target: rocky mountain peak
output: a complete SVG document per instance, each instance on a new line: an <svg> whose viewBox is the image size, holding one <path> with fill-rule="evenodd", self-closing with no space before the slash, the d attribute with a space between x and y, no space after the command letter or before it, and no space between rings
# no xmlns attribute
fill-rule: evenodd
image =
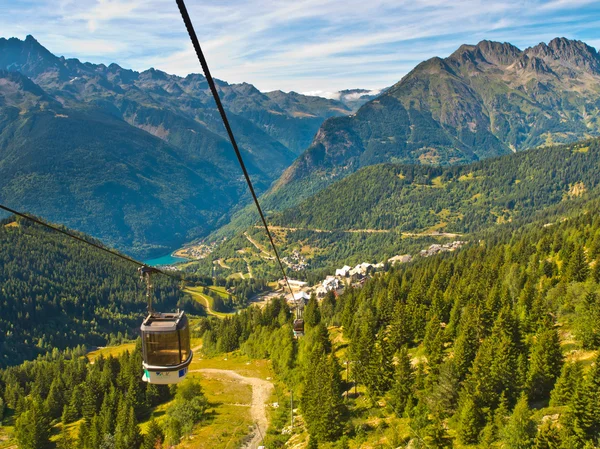
<svg viewBox="0 0 600 449"><path fill-rule="evenodd" d="M493 64L506 66L512 64L515 60L519 58L522 53L520 49L509 43L502 43L488 40L484 40L479 42L476 47L478 48L485 59L489 62Z"/></svg>
<svg viewBox="0 0 600 449"><path fill-rule="evenodd" d="M524 51L529 57L533 56L542 59L548 63L553 64L559 64L571 69L579 68L593 73L600 74L600 57L595 49L581 41L569 39L562 37L554 39L547 44L541 43Z"/></svg>

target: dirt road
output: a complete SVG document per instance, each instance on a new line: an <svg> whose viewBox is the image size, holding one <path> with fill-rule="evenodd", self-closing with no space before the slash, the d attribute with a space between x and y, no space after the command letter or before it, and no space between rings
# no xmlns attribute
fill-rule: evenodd
<svg viewBox="0 0 600 449"><path fill-rule="evenodd" d="M271 394L273 387L272 383L262 379L251 377L245 377L234 371L229 370L213 369L207 368L205 369L193 370L189 372L197 372L214 377L227 376L241 383L252 386L252 401L250 405L251 420L256 423L250 440L241 447L243 449L255 449L259 447L267 429L268 423L266 404Z"/></svg>

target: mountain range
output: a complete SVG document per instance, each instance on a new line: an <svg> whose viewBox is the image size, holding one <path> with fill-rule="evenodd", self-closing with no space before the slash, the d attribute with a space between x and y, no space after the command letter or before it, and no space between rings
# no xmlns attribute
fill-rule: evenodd
<svg viewBox="0 0 600 449"><path fill-rule="evenodd" d="M362 167L385 162L419 164L448 165L466 163L507 154L539 146L571 142L600 134L600 57L597 50L580 41L558 38L523 50L508 43L483 41L475 45L463 45L447 58L434 57L418 65L398 82L379 96L363 105L354 115L327 119L317 133L311 145L285 172L263 199L269 209L280 209L291 206Z"/></svg>
<svg viewBox="0 0 600 449"><path fill-rule="evenodd" d="M257 220L252 207L244 208L249 196L203 75L193 74L183 78L153 69L137 72L112 64L108 66L55 56L29 35L24 41L0 38L0 201L80 230L140 257L159 254L218 229L213 238L240 232ZM234 84L216 81L248 168L267 212L281 211L294 206L364 166L382 163L445 165L470 163L535 147L568 142L600 135L600 57L595 49L582 42L559 38L522 50L508 43L483 41L476 45L464 45L448 57L428 59L380 94L359 89L339 92L339 101L278 91L263 93L248 83Z"/></svg>
<svg viewBox="0 0 600 449"><path fill-rule="evenodd" d="M195 73L183 78L152 69L137 72L115 65L92 64L55 56L30 35L23 41L16 39L0 39L0 201L91 234L111 244L140 256L162 253L192 238L204 235L227 218L232 209L246 201L247 190L204 77ZM333 116L352 112L342 102L280 91L263 93L249 84L231 84L217 80L218 87L250 173L259 192L265 190L309 143L323 120Z"/></svg>

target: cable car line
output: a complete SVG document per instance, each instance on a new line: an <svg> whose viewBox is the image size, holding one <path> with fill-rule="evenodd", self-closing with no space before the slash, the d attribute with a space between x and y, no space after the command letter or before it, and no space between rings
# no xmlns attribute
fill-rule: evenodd
<svg viewBox="0 0 600 449"><path fill-rule="evenodd" d="M146 264L96 243L92 242L51 224L50 224L32 216L18 211L1 204L0 205L0 209L4 210L9 213L28 220L83 243L134 264L140 268L151 269L153 273L157 273L163 275L181 282L186 282L185 278L176 274L167 272L155 267L150 267ZM201 286L220 294L221 292L208 286ZM235 298L235 294L230 296Z"/></svg>
<svg viewBox="0 0 600 449"><path fill-rule="evenodd" d="M188 320L184 311L179 309L175 312L166 313L154 311L152 307L153 291L152 274L157 273L185 282L183 278L155 268L81 237L31 216L0 204L0 209L28 220L138 266L142 279L146 284L146 292L148 307L148 313L141 326L143 381L153 384L175 384L181 382L187 375L189 366L193 359ZM234 150L278 263L285 283L296 306L296 317L293 328L295 337L304 335L304 321L301 317L299 302L294 296L281 259L244 162L210 71L183 0L176 0L183 20L203 70L230 141Z"/></svg>
<svg viewBox="0 0 600 449"><path fill-rule="evenodd" d="M184 0L175 0L178 6L183 20L209 86L225 127L230 141L235 152L257 209L282 273L285 282L294 300L294 296L285 271L264 214L261 207L235 138L215 84L214 80L211 74L205 57L203 53L185 4Z"/></svg>
<svg viewBox="0 0 600 449"><path fill-rule="evenodd" d="M89 241L58 227L40 220L34 217L20 212L0 204L0 208L14 215L18 216L55 231L76 240L89 245L134 264L140 266L146 266L143 263L98 244ZM157 269L155 271L170 277L175 278L177 277Z"/></svg>

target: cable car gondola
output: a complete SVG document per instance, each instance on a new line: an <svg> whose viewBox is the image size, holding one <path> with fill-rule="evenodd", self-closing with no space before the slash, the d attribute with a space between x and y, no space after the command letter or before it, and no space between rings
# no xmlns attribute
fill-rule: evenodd
<svg viewBox="0 0 600 449"><path fill-rule="evenodd" d="M298 318L294 320L293 325L293 329L294 337L297 338L304 336L304 322L303 318Z"/></svg>
<svg viewBox="0 0 600 449"><path fill-rule="evenodd" d="M179 311L171 313L161 313L152 311L152 293L151 274L158 271L150 267L145 266L140 268L142 279L146 282L148 303L148 314L141 326L143 366L144 372L142 379L148 383L157 384L175 384L180 382L186 377L193 355L190 345L189 323L184 311Z"/></svg>
<svg viewBox="0 0 600 449"><path fill-rule="evenodd" d="M295 295L291 295L294 301L295 307L294 306L296 316L293 325L293 330L294 338L298 339L300 337L304 336L304 323L303 314L304 302L301 297L297 298Z"/></svg>

